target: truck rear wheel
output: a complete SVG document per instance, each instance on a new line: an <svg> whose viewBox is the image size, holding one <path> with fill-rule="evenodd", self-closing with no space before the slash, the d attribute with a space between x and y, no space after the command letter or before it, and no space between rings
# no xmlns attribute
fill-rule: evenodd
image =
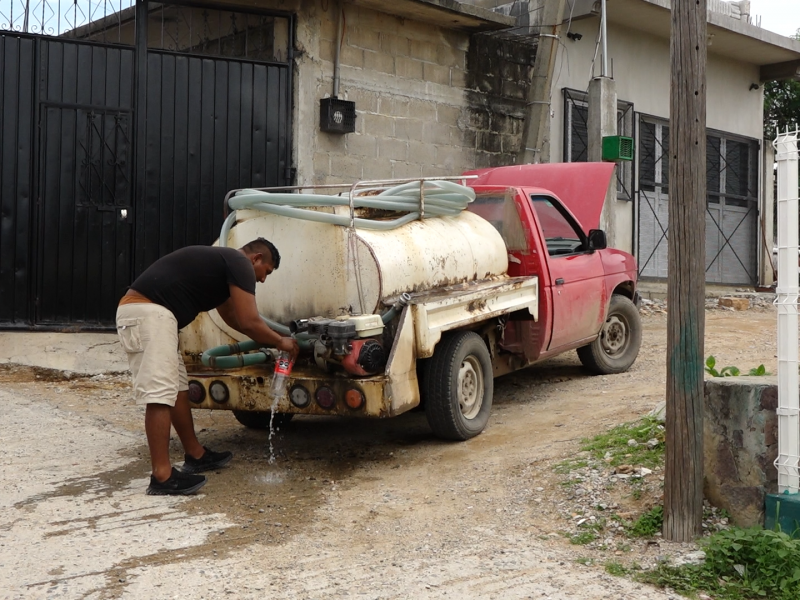
<svg viewBox="0 0 800 600"><path fill-rule="evenodd" d="M248 428L262 430L269 430L271 411L249 411L233 410L234 416L238 422ZM295 416L291 413L275 413L274 417L272 420L273 429L279 429L286 425Z"/></svg>
<svg viewBox="0 0 800 600"><path fill-rule="evenodd" d="M607 318L597 339L592 343L577 350L578 355L583 365L591 372L597 374L615 374L627 371L637 358L641 344L642 328L639 313L632 301L625 296L614 294L611 299Z"/></svg>
<svg viewBox="0 0 800 600"><path fill-rule="evenodd" d="M426 416L433 431L439 438L462 441L474 437L483 431L489 419L493 395L493 371L489 351L480 336L473 332L458 331L445 335L436 347L434 354L424 369L421 390L424 399Z"/></svg>

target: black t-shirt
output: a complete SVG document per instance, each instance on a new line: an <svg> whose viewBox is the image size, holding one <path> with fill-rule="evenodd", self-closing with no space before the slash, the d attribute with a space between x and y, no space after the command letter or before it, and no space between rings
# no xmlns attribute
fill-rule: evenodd
<svg viewBox="0 0 800 600"><path fill-rule="evenodd" d="M159 259L144 271L130 287L155 303L164 306L176 316L179 330L192 322L200 312L212 310L222 304L230 297L229 284L233 284L247 292L255 295L256 279L252 263L238 249L204 246L189 246L171 253Z"/></svg>

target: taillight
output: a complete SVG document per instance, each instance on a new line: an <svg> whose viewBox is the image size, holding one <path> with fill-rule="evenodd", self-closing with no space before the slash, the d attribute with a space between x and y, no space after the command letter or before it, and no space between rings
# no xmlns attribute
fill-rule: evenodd
<svg viewBox="0 0 800 600"><path fill-rule="evenodd" d="M336 402L336 398L332 388L325 386L323 386L317 389L315 396L316 401L319 406L324 409L330 409L334 407Z"/></svg>
<svg viewBox="0 0 800 600"><path fill-rule="evenodd" d="M293 386L292 386L289 392L289 397L292 404L298 408L305 408L310 404L311 398L309 391L303 386L298 384Z"/></svg>
<svg viewBox="0 0 800 600"><path fill-rule="evenodd" d="M364 393L357 389L353 388L348 390L345 395L345 401L348 407L355 410L360 408L364 405L365 399Z"/></svg>
<svg viewBox="0 0 800 600"><path fill-rule="evenodd" d="M229 399L229 391L227 386L223 381L216 380L211 383L209 387L209 394L214 401L221 404L226 403Z"/></svg>
<svg viewBox="0 0 800 600"><path fill-rule="evenodd" d="M203 386L199 381L193 380L188 383L188 394L190 402L196 404L200 404L204 401L206 394L205 388Z"/></svg>

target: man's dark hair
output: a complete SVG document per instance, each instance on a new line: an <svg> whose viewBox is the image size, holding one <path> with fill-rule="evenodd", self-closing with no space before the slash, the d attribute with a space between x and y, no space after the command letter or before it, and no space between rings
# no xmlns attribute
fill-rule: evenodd
<svg viewBox="0 0 800 600"><path fill-rule="evenodd" d="M279 252L275 245L263 237L259 237L243 246L241 249L248 255L260 253L264 256L268 250L272 260L272 265L274 269L278 269L280 265L281 257ZM262 262L264 259L262 256Z"/></svg>

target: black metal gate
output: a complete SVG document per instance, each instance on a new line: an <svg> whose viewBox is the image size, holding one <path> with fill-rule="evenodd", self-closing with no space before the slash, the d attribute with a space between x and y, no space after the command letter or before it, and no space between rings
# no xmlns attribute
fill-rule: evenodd
<svg viewBox="0 0 800 600"><path fill-rule="evenodd" d="M31 265L32 247L33 158L34 104L35 42L32 38L0 35L0 154L0 320L11 323L28 323L32 317L31 280L33 270Z"/></svg>
<svg viewBox="0 0 800 600"><path fill-rule="evenodd" d="M287 70L284 66L152 52L148 56L148 91L144 167L143 171L146 201L136 217L137 239L142 241L136 247L136 273L140 272L160 256L185 245L208 244L216 239L223 221L222 201L227 191L238 188L283 185L287 181L286 160L289 115Z"/></svg>
<svg viewBox="0 0 800 600"><path fill-rule="evenodd" d="M132 170L131 138L133 103L133 49L42 38L39 42L40 81L37 176L38 204L37 269L35 322L39 324L104 324L113 315L116 303L129 282L131 263Z"/></svg>
<svg viewBox="0 0 800 600"><path fill-rule="evenodd" d="M292 180L290 136L292 16L284 13L258 14L163 4L122 7L123 0L90 3L49 1L37 4L42 16L25 0L0 0L0 33L0 327L106 327L113 323L116 303L133 278L157 258L183 245L213 243L222 221L222 198L230 188L287 185ZM134 26L135 11L159 31L137 36Z"/></svg>

